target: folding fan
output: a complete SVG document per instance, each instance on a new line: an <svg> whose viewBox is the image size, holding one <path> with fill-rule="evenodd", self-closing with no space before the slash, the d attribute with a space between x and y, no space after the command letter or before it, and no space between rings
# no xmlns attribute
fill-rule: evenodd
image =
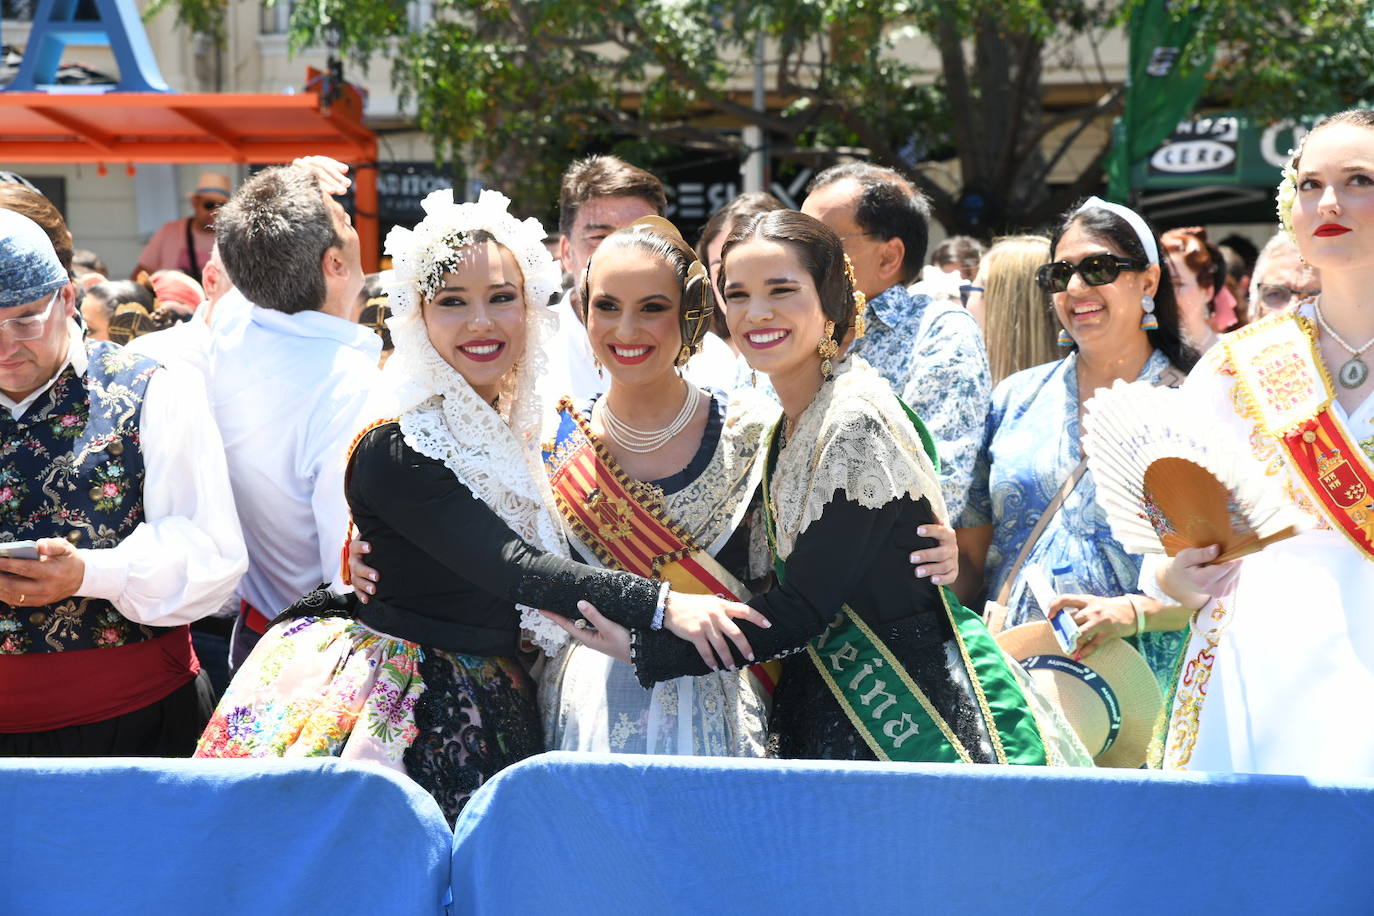
<svg viewBox="0 0 1374 916"><path fill-rule="evenodd" d="M1164 553L1173 557L1181 548L1220 545L1219 563L1256 552L1271 543L1294 536L1310 525L1305 515L1292 506L1251 457L1228 437L1211 428L1189 408L1181 390L1119 380L1109 389L1102 390L1085 404L1083 447L1097 487L1097 501L1106 514L1114 537L1131 553Z"/></svg>

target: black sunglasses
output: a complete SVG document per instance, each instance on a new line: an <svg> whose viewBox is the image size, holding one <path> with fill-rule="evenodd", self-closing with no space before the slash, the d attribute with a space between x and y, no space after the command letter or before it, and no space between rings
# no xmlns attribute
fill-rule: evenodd
<svg viewBox="0 0 1374 916"><path fill-rule="evenodd" d="M1074 273L1078 273L1089 286L1101 286L1114 282L1123 270L1144 270L1148 265L1144 261L1107 254L1099 254L1086 257L1076 265L1063 260L1042 265L1035 274L1037 284L1046 292L1057 293L1066 291Z"/></svg>
<svg viewBox="0 0 1374 916"><path fill-rule="evenodd" d="M205 209L212 212L223 206L225 202L216 200L203 200L200 205Z"/></svg>

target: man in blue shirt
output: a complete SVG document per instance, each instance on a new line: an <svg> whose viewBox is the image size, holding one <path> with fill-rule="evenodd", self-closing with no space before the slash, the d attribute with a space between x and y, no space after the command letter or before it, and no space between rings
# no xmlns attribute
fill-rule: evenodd
<svg viewBox="0 0 1374 916"><path fill-rule="evenodd" d="M812 181L801 211L818 219L838 234L853 265L858 288L868 297L867 333L851 350L875 367L925 422L938 448L942 489L952 519L958 518L966 500L990 402L991 384L984 343L975 319L960 306L909 293L906 286L917 279L927 250L929 206L918 190L894 170L866 163L846 163L824 170Z"/></svg>

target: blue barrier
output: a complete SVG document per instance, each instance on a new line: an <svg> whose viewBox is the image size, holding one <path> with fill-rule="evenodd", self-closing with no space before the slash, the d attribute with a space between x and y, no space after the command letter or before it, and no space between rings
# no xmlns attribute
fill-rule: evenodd
<svg viewBox="0 0 1374 916"><path fill-rule="evenodd" d="M509 768L481 789L458 820L453 857L454 914L559 913L1145 913L1274 913L1369 912L1374 903L1374 782L1318 785L1296 777L1179 775L1113 770L1078 771L972 766L861 764L546 754Z"/></svg>
<svg viewBox="0 0 1374 916"><path fill-rule="evenodd" d="M22 916L105 914L391 914L435 916L444 912L452 835L434 799L404 777L376 768L329 759L279 760L26 759L0 762L0 913Z"/></svg>

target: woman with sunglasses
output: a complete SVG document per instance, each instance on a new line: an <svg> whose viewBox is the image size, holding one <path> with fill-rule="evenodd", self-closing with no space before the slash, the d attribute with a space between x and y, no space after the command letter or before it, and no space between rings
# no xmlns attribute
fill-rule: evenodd
<svg viewBox="0 0 1374 916"><path fill-rule="evenodd" d="M1177 385L1198 357L1179 335L1177 306L1167 264L1156 236L1139 215L1125 207L1092 198L1068 213L1051 238L1051 261L1037 270L1037 283L1049 294L1060 328L1058 342L1067 352L1063 359L1012 374L996 387L968 506L955 527L969 529L961 539L961 598L971 604L982 593L1008 609L1002 626L1011 627L1066 608L1082 629L1079 657L1086 657L1105 639L1128 636L1136 642L1162 684L1169 676L1187 618L1181 610L1135 593L1141 560L1113 540L1106 518L1096 503L1094 481L1082 463L1081 428L1082 406L1097 390L1121 379ZM1032 565L1044 570L1059 594L1050 608L1038 608L1020 572Z"/></svg>

